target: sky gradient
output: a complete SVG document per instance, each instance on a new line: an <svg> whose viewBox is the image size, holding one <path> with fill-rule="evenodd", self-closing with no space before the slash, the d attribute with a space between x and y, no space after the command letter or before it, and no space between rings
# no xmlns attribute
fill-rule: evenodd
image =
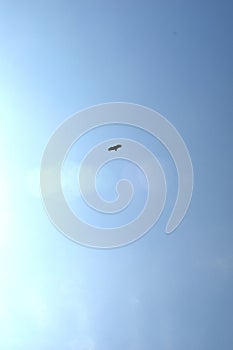
<svg viewBox="0 0 233 350"><path fill-rule="evenodd" d="M233 267L232 184L233 68L233 5L231 1L118 1L11 1L0 1L0 121L1 196L0 253L0 349L5 350L142 350L147 349L170 350L216 350L233 348ZM56 230L45 213L39 191L39 172L42 155L50 136L64 120L80 110L97 104L116 101L122 101L140 104L158 111L174 125L182 136L190 152L194 170L194 193L188 213L176 231L170 236L163 234L169 213L165 212L158 224L139 240L122 248L103 250L87 248L74 243ZM146 135L137 136L163 157L162 149ZM172 188L175 174L167 154L164 162ZM109 135L110 130L102 131L102 140ZM76 162L74 149L69 161ZM108 176L109 169L105 169L102 176ZM121 163L114 167L122 171ZM121 130L127 134L133 131Z"/></svg>

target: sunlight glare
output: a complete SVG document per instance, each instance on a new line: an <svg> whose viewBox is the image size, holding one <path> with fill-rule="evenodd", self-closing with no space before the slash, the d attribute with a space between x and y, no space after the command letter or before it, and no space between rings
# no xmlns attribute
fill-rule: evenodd
<svg viewBox="0 0 233 350"><path fill-rule="evenodd" d="M9 186L7 179L7 178L1 171L0 180L0 249L4 246L7 241L7 237L9 234L10 215ZM1 160L1 164L5 164L2 162Z"/></svg>

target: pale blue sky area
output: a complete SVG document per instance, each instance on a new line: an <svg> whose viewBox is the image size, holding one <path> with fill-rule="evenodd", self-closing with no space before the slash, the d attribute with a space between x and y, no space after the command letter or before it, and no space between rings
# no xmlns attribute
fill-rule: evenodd
<svg viewBox="0 0 233 350"><path fill-rule="evenodd" d="M232 188L233 48L233 1L180 1L176 0L142 1L12 1L0 1L0 121L1 192L0 257L0 350L143 350L147 349L166 350L227 350L233 348L233 263ZM191 155L195 176L193 198L187 214L177 230L167 237L164 232L174 198L176 179L175 167L158 142L152 140L146 133L138 134L139 139L163 159L168 182L169 195L166 209L158 223L144 236L134 243L121 248L105 250L87 248L73 242L57 231L45 213L39 194L38 176L42 155L49 138L59 125L71 115L92 105L114 101L125 101L140 104L158 111L175 126L184 139ZM102 140L114 131L102 129L101 133L90 136L93 142ZM114 165L114 174L121 173L124 165L120 161ZM70 158L75 165L78 148L76 144L71 152ZM140 208L138 196L133 203L136 211ZM106 168L102 175L109 178L110 168ZM134 135L133 131L122 129L122 133ZM100 192L107 192L100 180ZM129 164L127 176L133 173ZM83 217L88 220L88 213L83 211Z"/></svg>

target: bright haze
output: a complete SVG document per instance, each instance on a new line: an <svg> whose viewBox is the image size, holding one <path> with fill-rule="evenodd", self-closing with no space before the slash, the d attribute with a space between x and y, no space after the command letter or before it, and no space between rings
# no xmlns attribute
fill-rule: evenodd
<svg viewBox="0 0 233 350"><path fill-rule="evenodd" d="M148 1L108 0L66 1L24 1L8 0L0 4L0 36L1 44L0 67L0 161L0 350L143 350L147 349L170 350L224 350L233 348L233 311L232 160L232 152L233 32L233 6L231 1ZM171 158L161 144L145 131L119 125L99 127L75 143L67 156L62 177L65 196L72 210L85 222L104 227L123 225L140 213L146 200L146 180L142 172L129 162L117 158L101 169L96 180L96 186L103 199L111 201L116 197L116 182L123 177L131 181L135 188L134 198L126 216L122 210L117 220L114 216L99 216L79 203L77 173L80 162L91 148L109 138L132 138L148 147L158 158L166 174L168 192L164 211L156 225L145 235L134 243L116 249L93 249L75 243L59 232L49 219L40 197L39 174L42 155L50 136L70 115L96 104L119 101L137 103L156 110L169 120L181 134L189 150L194 170L194 188L192 200L185 218L172 234L166 236L165 228L173 207L177 191L177 173ZM122 147L113 155L119 156L125 145L122 141Z"/></svg>

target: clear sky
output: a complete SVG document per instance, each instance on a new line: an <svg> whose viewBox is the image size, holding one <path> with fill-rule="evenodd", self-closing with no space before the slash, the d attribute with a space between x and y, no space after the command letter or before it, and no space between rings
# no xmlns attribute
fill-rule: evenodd
<svg viewBox="0 0 233 350"><path fill-rule="evenodd" d="M0 1L0 151L1 167L0 196L0 350L142 350L146 349L171 350L216 350L233 348L233 258L232 193L233 59L233 1L182 1L174 0L144 1L114 0L72 1L10 1ZM167 118L177 129L184 139L191 155L195 176L193 198L187 214L178 229L170 236L164 235L164 227L168 213L144 236L132 244L117 249L101 250L84 247L69 240L52 225L44 210L39 193L39 168L44 148L55 129L72 114L93 105L113 101L133 102L152 108ZM159 145L151 141L148 135L139 135L144 142L159 152ZM172 180L176 173L168 165L168 174ZM122 170L122 164L116 163L114 173ZM109 134L108 130L102 129L103 141ZM109 178L109 169L104 169L102 175ZM71 155L72 162L76 161L74 151ZM82 215L88 220L87 212Z"/></svg>

